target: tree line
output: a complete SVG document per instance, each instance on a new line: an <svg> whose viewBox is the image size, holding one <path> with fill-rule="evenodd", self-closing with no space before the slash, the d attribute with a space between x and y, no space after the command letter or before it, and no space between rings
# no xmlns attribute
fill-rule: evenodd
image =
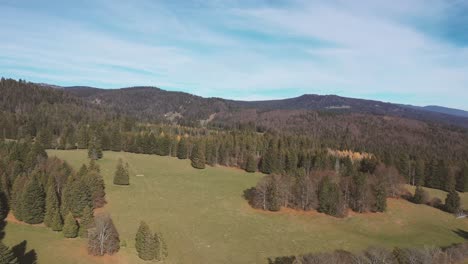
<svg viewBox="0 0 468 264"><path fill-rule="evenodd" d="M395 248L391 250L376 247L372 247L360 253L356 254L341 250L330 253L307 254L296 256L269 258L267 263L274 264L307 264L330 263L351 264L374 263L397 264L411 264L415 263L434 264L450 264L459 263L468 257L468 243L456 244L444 248L436 247L412 248ZM462 236L466 236L465 231L457 231Z"/></svg>

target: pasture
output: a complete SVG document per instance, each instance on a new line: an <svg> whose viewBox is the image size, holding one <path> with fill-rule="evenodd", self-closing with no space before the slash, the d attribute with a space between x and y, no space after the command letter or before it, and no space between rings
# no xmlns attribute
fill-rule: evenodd
<svg viewBox="0 0 468 264"><path fill-rule="evenodd" d="M118 152L105 152L102 160L98 161L105 181L108 204L101 210L110 213L120 234L121 241L125 241L127 246L114 256L101 258L86 257L85 240L79 239L66 240L58 234L44 228L11 223L7 224L5 244L12 245L28 239L28 249L34 249L39 257L39 263L145 263L137 258L134 246L135 233L141 220L146 221L152 229L161 231L168 245L169 256L165 263L266 263L269 257L342 249L352 251L359 251L373 245L387 247L416 247L435 244L441 246L465 241L453 231L460 229L468 230L468 219L456 219L451 215L425 205L416 205L400 199L388 199L388 212L373 214L352 214L347 218L339 219L314 212L302 212L286 209L276 213L253 210L242 197L243 191L255 185L262 174L250 174L238 169L221 167L207 167L204 171L191 168L189 161L176 158ZM83 150L70 151L48 150L49 156L56 156L67 161L76 169L84 163L88 164L87 151ZM111 181L119 157L128 163L130 170L130 187L114 186Z"/></svg>

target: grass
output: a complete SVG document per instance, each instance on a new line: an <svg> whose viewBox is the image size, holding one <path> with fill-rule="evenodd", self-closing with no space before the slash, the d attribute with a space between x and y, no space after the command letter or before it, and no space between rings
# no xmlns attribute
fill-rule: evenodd
<svg viewBox="0 0 468 264"><path fill-rule="evenodd" d="M442 202L444 202L447 195L447 192L441 190L424 187L423 188L428 194L431 200L433 198L437 198L441 199ZM459 193L459 194L461 201L461 205L464 209L468 209L468 193L466 192L464 193ZM406 187L410 192L414 194L415 188L415 186L407 185L406 186Z"/></svg>
<svg viewBox="0 0 468 264"><path fill-rule="evenodd" d="M137 259L134 247L134 237L140 221L144 220L155 230L160 230L166 239L169 250L169 257L166 263L265 263L268 257L343 249L353 251L360 251L372 245L387 247L415 247L434 244L443 246L464 241L452 231L459 229L468 230L468 220L456 219L451 215L425 205L416 205L402 200L390 199L387 213L354 215L344 219L338 219L314 212L305 213L287 210L277 213L264 212L251 209L242 197L243 190L254 186L262 174L249 174L237 169L220 167L209 167L204 170L193 169L188 160L179 160L175 158L118 152L105 152L103 159L98 162L105 180L108 203L103 210L110 213L121 235L121 240L125 240L128 246L115 256L112 263L145 263ZM81 263L101 263L107 259L85 257L85 240L67 240L45 228L8 224L6 241L9 246L23 239L28 240L28 248L34 248L39 256L39 263ZM131 185L127 187L112 186L112 177L119 157L130 164ZM76 170L84 163L88 163L86 151L62 151L54 150L47 153L68 161Z"/></svg>

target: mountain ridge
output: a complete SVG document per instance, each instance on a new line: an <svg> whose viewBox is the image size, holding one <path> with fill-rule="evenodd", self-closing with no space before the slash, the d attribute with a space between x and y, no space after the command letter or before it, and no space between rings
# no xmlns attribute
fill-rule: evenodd
<svg viewBox="0 0 468 264"><path fill-rule="evenodd" d="M89 102L108 105L112 108L148 119L164 119L164 115L175 113L205 121L213 114L235 112L248 109L254 109L261 112L277 110L293 110L326 111L341 113L359 113L384 116L386 115L457 126L468 128L468 112L439 106L428 106L424 107L399 104L374 100L345 97L334 95L305 94L295 97L282 99L268 100L247 101L226 99L217 97L204 97L185 92L164 90L158 87L150 86L140 86L106 89L84 86L64 87L64 90ZM157 113L157 118L149 113Z"/></svg>

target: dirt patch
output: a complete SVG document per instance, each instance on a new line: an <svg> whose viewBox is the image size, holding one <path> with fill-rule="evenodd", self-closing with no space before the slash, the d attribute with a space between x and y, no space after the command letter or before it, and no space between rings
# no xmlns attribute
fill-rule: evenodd
<svg viewBox="0 0 468 264"><path fill-rule="evenodd" d="M43 223L39 224L30 224L20 221L17 219L15 217L12 213L9 213L7 216L6 221L10 223L25 225L39 227L45 227L45 225Z"/></svg>
<svg viewBox="0 0 468 264"><path fill-rule="evenodd" d="M313 216L322 215L322 213L320 213L315 210L308 211L298 210L295 209L282 207L280 210L275 212L271 211L253 208L249 205L245 205L243 210L266 215L302 215Z"/></svg>
<svg viewBox="0 0 468 264"><path fill-rule="evenodd" d="M78 258L82 259L86 259L88 263L92 263L113 264L117 264L115 263L121 264L125 264L129 263L122 255L118 253L113 255L95 256L89 255L88 253L86 244L85 244L81 246L80 245L79 250L78 250L74 253L77 257Z"/></svg>

